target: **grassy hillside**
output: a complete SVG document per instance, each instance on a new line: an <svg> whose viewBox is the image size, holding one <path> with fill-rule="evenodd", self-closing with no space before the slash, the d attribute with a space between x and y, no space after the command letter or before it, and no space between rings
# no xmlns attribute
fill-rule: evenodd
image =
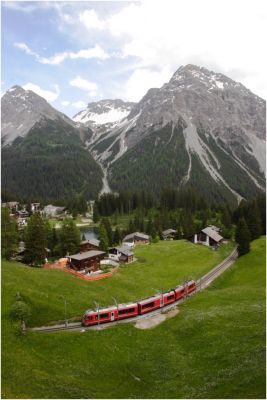
<svg viewBox="0 0 267 400"><path fill-rule="evenodd" d="M180 306L180 314L151 330L138 330L132 325L120 325L101 331L70 332L43 334L29 333L24 337L15 334L8 318L9 307L14 290L21 290L29 295L32 289L33 303L37 295L36 288L36 275L26 273L25 268L10 264L4 265L3 294L3 319L2 378L2 397L7 398L167 398L265 398L265 237L253 242L251 253L241 258L209 288L193 297ZM49 286L47 278L43 274L42 303L41 313L47 313L49 309L53 309L52 282ZM82 284L80 290L76 294L77 305L83 300L84 294ZM107 281L101 283L104 299L107 289ZM54 284L61 276L55 271ZM41 320L35 315L33 323ZM11 273L13 268L16 275Z"/></svg>
<svg viewBox="0 0 267 400"><path fill-rule="evenodd" d="M32 316L29 325L37 325L62 319L64 317L62 295L66 296L68 304L68 316L80 319L82 314L87 308L95 307L94 301L106 306L114 303L112 296L116 297L119 302L132 301L154 294L158 288L166 290L173 287L187 279L200 277L227 256L233 247L232 243L222 247L217 253L205 247L197 246L186 241L179 241L165 242L161 241L157 243L135 248L135 255L141 260L123 267L111 278L103 281L87 282L59 270L51 270L35 269L15 263L3 262L3 276L4 288L8 297L7 301L11 301L12 297L19 291L32 308Z"/></svg>

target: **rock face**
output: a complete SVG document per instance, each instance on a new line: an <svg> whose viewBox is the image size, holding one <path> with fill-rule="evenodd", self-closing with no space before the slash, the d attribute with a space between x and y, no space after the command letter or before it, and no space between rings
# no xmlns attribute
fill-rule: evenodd
<svg viewBox="0 0 267 400"><path fill-rule="evenodd" d="M162 161L162 170L157 172L158 188L164 184L163 176L169 178L164 182L176 186L191 185L203 180L211 183L204 190L211 190L216 198L216 189L220 192L218 199L234 198L238 199L252 195L254 191L265 188L265 101L240 84L223 75L192 65L187 65L179 68L168 83L164 84L160 89L150 89L140 102L134 106L129 115L107 134L91 144L91 149L102 164L109 169L109 178L112 188L116 190L133 188L137 189L150 188L155 191L152 170L157 170ZM151 153L158 158L155 166L151 160ZM144 182L143 176L151 177L151 181ZM180 162L174 155L179 154ZM172 151L176 145L177 152ZM127 169L130 162L131 168Z"/></svg>
<svg viewBox="0 0 267 400"><path fill-rule="evenodd" d="M25 90L19 86L13 86L3 95L1 102L1 122L2 130L1 134L2 140L2 144L4 145L12 143L17 137L25 137L33 126L44 118L52 120L60 119L66 122L72 126L75 126L74 122L69 118L55 109L44 99L32 91L30 90Z"/></svg>

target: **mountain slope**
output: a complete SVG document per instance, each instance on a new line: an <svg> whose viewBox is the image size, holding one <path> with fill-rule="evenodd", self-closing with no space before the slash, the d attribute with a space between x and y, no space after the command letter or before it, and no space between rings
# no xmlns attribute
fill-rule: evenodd
<svg viewBox="0 0 267 400"><path fill-rule="evenodd" d="M81 139L85 141L91 137L92 133L89 128L77 129L76 124L66 116L51 107L44 99L32 92L26 91L19 87L14 87L2 97L2 140L4 144L2 151L2 190L17 196L28 198L49 200L69 198L76 194L82 194L89 198L96 197L102 186L102 178L103 174L101 168L87 151Z"/></svg>
<svg viewBox="0 0 267 400"><path fill-rule="evenodd" d="M144 187L158 193L163 185L171 183L177 187L197 185L204 195L227 202L230 198L234 201L249 197L259 190L265 190L265 101L252 93L242 85L221 74L217 74L204 68L188 65L178 69L169 82L159 89L150 89L140 102L136 105L128 116L103 138L90 145L91 150L104 167L108 168L111 187L115 190ZM172 140L181 143L183 157L172 150ZM163 139L165 128L169 130L169 139ZM157 154L157 162L152 162L153 155ZM170 160L166 164L163 160ZM159 145L160 151L156 150Z"/></svg>

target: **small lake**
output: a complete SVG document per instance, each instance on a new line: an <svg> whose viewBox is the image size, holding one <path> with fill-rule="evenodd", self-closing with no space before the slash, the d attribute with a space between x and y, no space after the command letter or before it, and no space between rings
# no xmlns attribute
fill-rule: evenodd
<svg viewBox="0 0 267 400"><path fill-rule="evenodd" d="M99 234L98 229L99 228L89 227L80 227L81 238L84 235L86 239L87 240L94 239L98 239Z"/></svg>

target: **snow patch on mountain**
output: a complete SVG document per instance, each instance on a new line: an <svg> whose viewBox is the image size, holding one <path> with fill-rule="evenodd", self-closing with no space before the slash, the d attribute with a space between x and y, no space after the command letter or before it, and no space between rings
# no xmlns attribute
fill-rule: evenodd
<svg viewBox="0 0 267 400"><path fill-rule="evenodd" d="M85 110L80 114L73 118L74 121L77 122L83 123L92 122L93 124L100 125L117 122L121 120L126 117L129 114L130 110L122 109L121 108L117 109L113 108L108 111L101 114L88 112L89 111Z"/></svg>
<svg viewBox="0 0 267 400"><path fill-rule="evenodd" d="M127 102L126 102L119 99L115 100L103 100L96 102L89 103L87 108L81 111L74 116L73 119L76 122L90 126L93 128L96 127L100 127L103 125L112 125L108 128L114 128L117 124L120 121L127 117L132 109L132 108L135 103Z"/></svg>

